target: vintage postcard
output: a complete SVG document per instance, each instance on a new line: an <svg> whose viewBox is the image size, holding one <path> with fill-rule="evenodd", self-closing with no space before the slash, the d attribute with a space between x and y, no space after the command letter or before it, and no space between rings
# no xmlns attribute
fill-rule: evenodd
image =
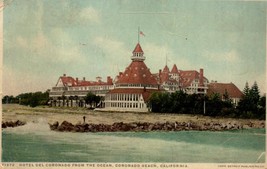
<svg viewBox="0 0 267 169"><path fill-rule="evenodd" d="M0 0L1 32L1 94L2 125L1 148L1 168L7 169L20 168L180 168L255 168L266 169L266 17L267 1L163 0Z"/></svg>

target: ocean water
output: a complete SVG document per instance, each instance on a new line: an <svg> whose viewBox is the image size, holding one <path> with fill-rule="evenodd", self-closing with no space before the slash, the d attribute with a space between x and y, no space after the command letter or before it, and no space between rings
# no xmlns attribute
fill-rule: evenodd
<svg viewBox="0 0 267 169"><path fill-rule="evenodd" d="M46 121L40 119L38 123L29 123L24 126L13 128L4 129L2 132L2 161L5 162L148 162L166 162L189 163L265 163L265 129L255 129L232 131L217 132L203 131L158 132L125 132L103 133L74 133L50 131Z"/></svg>

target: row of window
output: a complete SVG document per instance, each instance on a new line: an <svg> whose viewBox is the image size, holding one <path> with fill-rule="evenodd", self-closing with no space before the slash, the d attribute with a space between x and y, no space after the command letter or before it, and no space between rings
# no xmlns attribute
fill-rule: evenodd
<svg viewBox="0 0 267 169"><path fill-rule="evenodd" d="M71 91L75 90L73 91L86 90L105 90L112 89L113 88L113 84L112 86L108 86L106 85L104 86L94 86L80 87L70 87L69 90Z"/></svg>
<svg viewBox="0 0 267 169"><path fill-rule="evenodd" d="M140 96L140 94L110 94L112 95L109 95L109 97L106 97L110 100L123 101L138 101Z"/></svg>
<svg viewBox="0 0 267 169"><path fill-rule="evenodd" d="M137 84L119 84L115 86L118 87L142 87L153 88L157 88L157 86L155 85L151 85Z"/></svg>
<svg viewBox="0 0 267 169"><path fill-rule="evenodd" d="M106 103L106 106L109 107L125 108L145 108L144 107L144 103L138 103L140 104L136 103ZM138 106L139 104L139 107Z"/></svg>

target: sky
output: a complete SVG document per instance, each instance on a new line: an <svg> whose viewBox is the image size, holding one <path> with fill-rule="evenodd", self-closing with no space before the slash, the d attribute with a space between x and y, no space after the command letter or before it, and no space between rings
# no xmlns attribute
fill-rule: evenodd
<svg viewBox="0 0 267 169"><path fill-rule="evenodd" d="M105 82L107 76L115 77L120 71L124 71L131 61L132 52L138 40L138 26L145 36L140 37L140 42L146 57L145 63L150 69L152 73L156 73L167 64L171 70L174 63L180 70L195 70L204 69L204 75L210 81L215 80L222 83L234 83L242 91L247 81L250 86L256 81L260 89L261 93L265 93L266 63L266 2L234 1L154 0L55 0L5 0L6 5L0 9L3 14L3 62L2 91L3 95L17 95L21 93L41 91L45 91L56 85L58 78L64 74L80 79L84 77L88 80L95 80L96 76L101 76Z"/></svg>

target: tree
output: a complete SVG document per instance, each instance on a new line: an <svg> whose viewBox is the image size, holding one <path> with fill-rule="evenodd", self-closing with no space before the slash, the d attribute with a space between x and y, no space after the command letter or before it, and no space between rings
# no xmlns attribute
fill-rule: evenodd
<svg viewBox="0 0 267 169"><path fill-rule="evenodd" d="M260 92L256 81L255 81L251 88L252 89L249 89L247 84L247 82L243 91L244 92L244 96L240 101L237 108L241 117L248 118L258 118L260 117L262 113L259 113L260 109L261 106L259 106L260 102Z"/></svg>
<svg viewBox="0 0 267 169"><path fill-rule="evenodd" d="M249 91L249 94L251 98L251 101L255 104L257 104L259 101L260 97L260 93L256 80L253 85Z"/></svg>
<svg viewBox="0 0 267 169"><path fill-rule="evenodd" d="M265 120L266 116L266 96L264 96L260 98L258 106L258 115L259 119Z"/></svg>
<svg viewBox="0 0 267 169"><path fill-rule="evenodd" d="M91 92L88 92L85 98L86 105L87 104L91 105L90 106L90 108L92 108L92 104L94 100L95 95Z"/></svg>
<svg viewBox="0 0 267 169"><path fill-rule="evenodd" d="M64 93L63 93L61 98L62 98L63 103L63 107L65 107L65 105L66 97Z"/></svg>
<svg viewBox="0 0 267 169"><path fill-rule="evenodd" d="M171 108L170 107L170 112L175 113L189 113L185 110L187 110L187 97L188 95L183 91L181 90L171 94L169 99L169 103L168 103Z"/></svg>
<svg viewBox="0 0 267 169"><path fill-rule="evenodd" d="M245 97L249 97L250 91L249 85L247 81L243 90L243 93Z"/></svg>
<svg viewBox="0 0 267 169"><path fill-rule="evenodd" d="M155 92L153 93L152 93L149 99L148 104L150 107L152 112L160 112L161 110L160 101L161 101L159 97L159 94L161 93Z"/></svg>
<svg viewBox="0 0 267 169"><path fill-rule="evenodd" d="M101 96L95 96L94 100L95 104L95 107L97 107L101 100Z"/></svg>
<svg viewBox="0 0 267 169"><path fill-rule="evenodd" d="M74 97L72 96L70 96L69 99L71 102L71 107L73 107L73 101Z"/></svg>
<svg viewBox="0 0 267 169"><path fill-rule="evenodd" d="M212 116L216 116L221 115L221 113L223 106L221 99L220 99L221 97L219 93L213 93L208 100L206 104L206 115Z"/></svg>
<svg viewBox="0 0 267 169"><path fill-rule="evenodd" d="M79 106L78 103L79 98L76 94L74 97L76 105L77 108Z"/></svg>

